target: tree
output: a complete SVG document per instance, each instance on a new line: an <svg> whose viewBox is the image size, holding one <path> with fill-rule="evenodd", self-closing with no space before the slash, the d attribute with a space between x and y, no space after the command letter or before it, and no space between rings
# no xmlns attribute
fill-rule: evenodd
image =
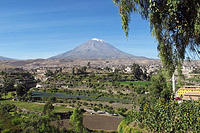
<svg viewBox="0 0 200 133"><path fill-rule="evenodd" d="M171 88L168 86L171 86L167 84L167 80L165 76L164 75L166 74L162 74L165 72L159 71L158 74L152 76L151 80L152 84L149 91L150 91L150 95L152 98L152 99L156 98L157 99L161 98L165 101L169 101L171 97L171 91L169 90L172 90L168 88Z"/></svg>
<svg viewBox="0 0 200 133"><path fill-rule="evenodd" d="M89 68L91 68L91 63L89 61L87 64L88 69Z"/></svg>
<svg viewBox="0 0 200 133"><path fill-rule="evenodd" d="M175 70L178 64L182 64L183 61L186 57L187 51L191 51L189 53L198 55L200 52L199 48L200 44L200 1L198 0L140 0L113 0L116 5L118 6L122 21L122 27L127 37L128 37L129 28L129 24L132 12L136 12L140 14L144 19L149 20L150 26L153 33L158 42L158 48L160 57L163 65L167 70L170 77L171 77Z"/></svg>
<svg viewBox="0 0 200 133"><path fill-rule="evenodd" d="M0 100L2 98L3 92L3 88L4 87L0 86Z"/></svg>
<svg viewBox="0 0 200 133"><path fill-rule="evenodd" d="M46 114L50 115L51 113L54 109L54 107L51 101L47 101L44 106L43 111L44 114Z"/></svg>
<svg viewBox="0 0 200 133"><path fill-rule="evenodd" d="M12 119L14 114L15 116L17 107L15 105L11 104L1 103L0 106L0 132L3 133L15 133L20 132L20 127L15 125L14 126Z"/></svg>
<svg viewBox="0 0 200 133"><path fill-rule="evenodd" d="M81 109L77 108L75 108L71 116L70 117L70 124L73 126L75 133L87 133L87 130L84 128L83 123L83 114Z"/></svg>
<svg viewBox="0 0 200 133"><path fill-rule="evenodd" d="M54 74L51 70L47 70L45 74L45 76L53 76Z"/></svg>
<svg viewBox="0 0 200 133"><path fill-rule="evenodd" d="M26 94L27 91L24 85L22 84L17 84L16 88L16 92L17 96L21 97L25 94Z"/></svg>
<svg viewBox="0 0 200 133"><path fill-rule="evenodd" d="M142 70L139 65L134 63L131 67L132 71L132 73L136 79L137 80L141 80L142 77L146 77L142 75L144 75L144 74Z"/></svg>
<svg viewBox="0 0 200 133"><path fill-rule="evenodd" d="M76 74L75 73L75 68L73 66L72 71L72 75Z"/></svg>
<svg viewBox="0 0 200 133"><path fill-rule="evenodd" d="M81 74L85 74L87 69L87 68L88 67L84 66L80 68Z"/></svg>
<svg viewBox="0 0 200 133"><path fill-rule="evenodd" d="M14 80L8 77L9 76L4 76L3 79L3 86L1 90L2 94L4 93L4 95L5 95L14 88Z"/></svg>

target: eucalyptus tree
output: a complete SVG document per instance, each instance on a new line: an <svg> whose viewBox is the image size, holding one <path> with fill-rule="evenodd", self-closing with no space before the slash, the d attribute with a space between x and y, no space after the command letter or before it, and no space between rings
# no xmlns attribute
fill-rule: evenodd
<svg viewBox="0 0 200 133"><path fill-rule="evenodd" d="M131 19L131 15L133 12L141 15L143 19L148 20L150 24L151 30L158 42L158 47L159 55L163 65L168 71L169 76L173 76L172 75L175 69L182 64L183 60L187 57L193 57L196 55L198 56L200 52L199 48L200 44L200 0L113 0L117 7L118 6L121 17L122 22L122 26L127 38L129 31L129 23Z"/></svg>

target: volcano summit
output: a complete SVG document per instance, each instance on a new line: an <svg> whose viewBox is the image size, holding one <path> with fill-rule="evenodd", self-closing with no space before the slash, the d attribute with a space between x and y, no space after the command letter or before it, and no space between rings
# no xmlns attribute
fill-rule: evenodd
<svg viewBox="0 0 200 133"><path fill-rule="evenodd" d="M103 40L95 38L94 38L90 40L69 51L58 55L56 56L51 57L50 59L110 59L127 58L142 58L140 57L134 56L130 54L126 53L122 51L121 51L113 46L109 44Z"/></svg>

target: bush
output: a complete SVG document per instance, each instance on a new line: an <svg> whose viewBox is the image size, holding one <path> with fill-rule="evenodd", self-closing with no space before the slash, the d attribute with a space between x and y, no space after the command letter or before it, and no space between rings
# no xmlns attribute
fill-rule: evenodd
<svg viewBox="0 0 200 133"><path fill-rule="evenodd" d="M96 113L99 109L100 108L94 107L94 110Z"/></svg>
<svg viewBox="0 0 200 133"><path fill-rule="evenodd" d="M113 103L115 102L111 100L110 102L109 100L109 103Z"/></svg>
<svg viewBox="0 0 200 133"><path fill-rule="evenodd" d="M145 103L143 107L139 112L135 112L133 116L133 120L134 119L139 122L139 123L153 132L200 132L200 112L199 114L200 108L200 102L188 101L184 101L180 104L176 103L175 101L171 101L166 103L161 100L158 100L158 101L154 103L150 102Z"/></svg>
<svg viewBox="0 0 200 133"><path fill-rule="evenodd" d="M21 122L22 121L21 118L14 118L16 119L12 119L12 124L15 125L19 125Z"/></svg>
<svg viewBox="0 0 200 133"><path fill-rule="evenodd" d="M8 129L4 129L1 133L10 133L12 132Z"/></svg>
<svg viewBox="0 0 200 133"><path fill-rule="evenodd" d="M86 106L89 104L86 102L84 102L83 105Z"/></svg>

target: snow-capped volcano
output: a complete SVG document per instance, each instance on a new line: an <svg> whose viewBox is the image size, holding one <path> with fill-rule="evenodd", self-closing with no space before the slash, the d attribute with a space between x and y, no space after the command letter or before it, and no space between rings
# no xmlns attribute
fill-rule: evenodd
<svg viewBox="0 0 200 133"><path fill-rule="evenodd" d="M137 58L137 57L127 53L123 52L111 45L107 43L103 40L95 38L92 39L80 45L72 50L69 51L59 55L51 57L50 59L66 59L64 58L71 59L108 59L125 58Z"/></svg>
<svg viewBox="0 0 200 133"><path fill-rule="evenodd" d="M90 39L94 41L104 42L105 41L100 39L94 38Z"/></svg>

